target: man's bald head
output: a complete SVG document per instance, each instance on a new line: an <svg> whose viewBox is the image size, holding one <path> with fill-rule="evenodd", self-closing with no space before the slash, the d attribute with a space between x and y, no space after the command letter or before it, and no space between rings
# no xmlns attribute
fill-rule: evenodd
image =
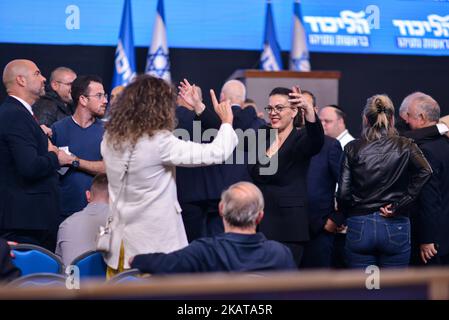
<svg viewBox="0 0 449 320"><path fill-rule="evenodd" d="M236 80L228 80L223 86L221 91L220 100L222 101L226 100L230 100L232 105L233 104L238 104L242 107L246 97L246 88L244 84L240 81Z"/></svg>
<svg viewBox="0 0 449 320"><path fill-rule="evenodd" d="M29 60L21 59L13 60L6 65L3 72L3 82L7 90L10 86L16 82L17 76L21 76L28 75L32 69L34 65L37 68L33 62Z"/></svg>
<svg viewBox="0 0 449 320"><path fill-rule="evenodd" d="M45 79L41 74L39 69L34 62L24 59L17 59L8 63L4 68L2 80L9 95L14 95L19 97L31 104L33 104L35 100L45 93L44 89Z"/></svg>
<svg viewBox="0 0 449 320"><path fill-rule="evenodd" d="M264 201L263 196L259 188L253 184L248 182L240 182L230 186L229 188L222 193L220 205L220 211L226 222L231 226L244 228L256 226L258 222L257 220L264 209Z"/></svg>

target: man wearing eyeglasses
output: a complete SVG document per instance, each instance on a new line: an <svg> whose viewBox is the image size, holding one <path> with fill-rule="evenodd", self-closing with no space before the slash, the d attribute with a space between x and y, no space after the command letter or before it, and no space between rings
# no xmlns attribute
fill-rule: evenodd
<svg viewBox="0 0 449 320"><path fill-rule="evenodd" d="M101 80L98 76L92 75L87 75L76 78L72 85L71 95L76 106L76 110L73 116L62 119L53 124L52 129L53 134L52 139L53 143L58 147L63 149L72 155L72 161L67 171L60 172L60 180L62 213L61 222L67 217L74 213L82 210L87 204L85 196L85 191L90 189L94 175L105 173L105 169L100 150L100 146L104 132L103 123L100 119L104 116L108 100Z"/></svg>
<svg viewBox="0 0 449 320"><path fill-rule="evenodd" d="M50 78L50 82L47 86L45 95L38 100L36 102L33 106L33 111L40 125L44 125L50 128L53 124L55 122L73 114L74 110L72 103L71 90L72 84L78 75L71 69L66 67L59 67L52 71Z"/></svg>

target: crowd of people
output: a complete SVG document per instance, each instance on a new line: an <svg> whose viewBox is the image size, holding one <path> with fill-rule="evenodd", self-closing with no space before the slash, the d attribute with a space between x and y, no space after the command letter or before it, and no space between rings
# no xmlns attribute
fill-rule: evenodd
<svg viewBox="0 0 449 320"><path fill-rule="evenodd" d="M210 89L212 106L204 105L201 88L184 79L177 88L161 79L147 75L137 76L128 86L113 88L110 102L100 77L93 75L78 75L71 68L59 67L52 72L48 83L34 62L27 60L13 60L4 67L2 80L8 96L0 107L0 278L18 276L8 258L7 241L38 245L56 253L66 265L85 252L95 249L99 228L107 226L111 236L108 250L104 252L108 278L131 267L150 273L287 270L314 268L364 268L370 265L382 267L405 267L409 265L449 265L449 116L441 117L439 105L432 97L417 91L404 98L396 119L394 105L387 95L378 94L368 98L362 114L363 129L360 138L354 139L346 127L344 110L337 105L318 106L313 93L298 87L289 88L277 87L267 94L266 120L253 101L247 98L245 84L235 79L223 84L219 97ZM258 139L248 143L249 132Z"/></svg>

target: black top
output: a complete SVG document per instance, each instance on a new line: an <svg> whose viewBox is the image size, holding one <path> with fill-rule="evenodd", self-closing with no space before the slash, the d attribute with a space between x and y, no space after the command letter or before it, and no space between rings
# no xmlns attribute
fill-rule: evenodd
<svg viewBox="0 0 449 320"><path fill-rule="evenodd" d="M393 210L403 213L403 209L415 199L424 185L430 177L432 172L429 164L416 144L410 139L398 136L386 137L370 142L360 139L353 140L345 146L345 152L337 195L338 206L347 216L370 214L389 204L393 204Z"/></svg>

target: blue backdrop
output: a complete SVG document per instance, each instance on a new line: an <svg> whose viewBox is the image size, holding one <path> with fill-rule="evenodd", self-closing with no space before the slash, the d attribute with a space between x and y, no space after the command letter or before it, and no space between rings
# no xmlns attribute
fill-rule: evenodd
<svg viewBox="0 0 449 320"><path fill-rule="evenodd" d="M445 0L302 0L302 10L310 51L317 52L374 53L396 54L449 55L449 1ZM0 0L0 43L23 43L68 45L72 44L117 46L123 0ZM262 50L265 10L265 0L165 0L165 14L169 47L178 48ZM156 10L157 0L132 0L133 25L135 45L147 47L150 43ZM289 51L291 46L293 0L273 0L273 11L278 39L282 50Z"/></svg>

